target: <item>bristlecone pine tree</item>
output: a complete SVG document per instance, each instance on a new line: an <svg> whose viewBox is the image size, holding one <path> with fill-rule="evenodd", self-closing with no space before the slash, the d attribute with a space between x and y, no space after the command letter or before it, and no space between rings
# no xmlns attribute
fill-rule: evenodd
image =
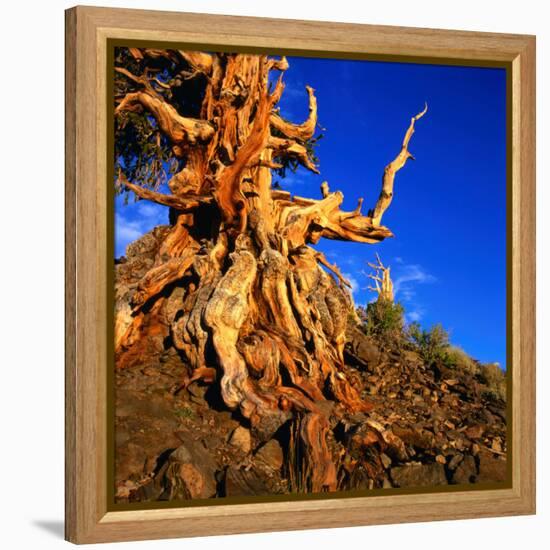
<svg viewBox="0 0 550 550"><path fill-rule="evenodd" d="M298 125L281 117L276 107L284 90L283 77L289 66L286 58L275 59L264 55L199 53L191 51L118 48L115 61L116 186L121 191L135 193L138 198L170 207L170 227L162 234L162 243L153 265L130 296L117 294L115 339L117 369L139 364L148 354L158 353L163 341L176 347L190 368L182 384L200 380L219 385L221 396L228 409L239 410L259 442L268 440L287 421L293 422L292 432L298 434L303 490L315 492L338 489L336 458L331 451L329 424L323 412L327 398L337 403L344 415L371 408L342 372L346 326L353 304L344 276L313 246L322 238L375 244L393 234L380 223L392 200L395 173L412 157L407 148L416 122L428 108L412 118L397 157L385 167L379 199L367 215L361 213L362 198L354 212L340 210L344 195L323 183L320 198L302 198L272 187L272 171L282 172L299 164L318 174L313 151L317 121L317 103L314 90L308 86L309 117ZM167 190L159 190L166 172L170 176Z"/></svg>

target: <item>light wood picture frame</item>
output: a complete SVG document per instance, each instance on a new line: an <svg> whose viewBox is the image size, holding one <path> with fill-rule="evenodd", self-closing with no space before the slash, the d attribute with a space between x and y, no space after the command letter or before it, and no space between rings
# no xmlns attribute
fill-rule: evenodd
<svg viewBox="0 0 550 550"><path fill-rule="evenodd" d="M225 16L78 6L66 11L66 377L66 540L77 544L195 536L516 515L535 513L535 36ZM512 366L508 390L511 483L507 488L406 494L391 493L365 497L298 500L114 511L110 505L108 436L112 433L108 406L109 356L108 326L114 318L108 311L110 261L108 239L112 229L112 212L108 206L107 74L108 48L113 40L172 42L268 51L313 52L320 56L367 55L373 59L487 66L496 64L507 69L509 126L508 145L508 291L509 354Z"/></svg>

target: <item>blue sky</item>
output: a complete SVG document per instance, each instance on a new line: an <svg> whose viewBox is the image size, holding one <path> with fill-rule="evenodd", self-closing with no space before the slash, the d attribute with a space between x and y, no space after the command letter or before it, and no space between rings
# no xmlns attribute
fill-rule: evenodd
<svg viewBox="0 0 550 550"><path fill-rule="evenodd" d="M418 159L409 162L396 176L393 202L382 221L396 236L376 245L322 240L318 247L353 281L355 303L363 306L375 297L368 289L366 261L373 261L375 252L379 253L384 263L391 265L397 300L404 305L408 321L417 320L426 327L439 322L450 332L451 340L480 361L506 363L506 77L504 69L443 66L362 61L329 60L289 57L290 67L284 77L286 86L280 105L282 115L298 123L307 116L308 106L305 84L315 87L319 110L319 124L326 129L317 149L321 174L315 175L302 168L279 183L296 195L320 197L320 182L327 180L331 189L344 192L344 209L354 210L359 196L364 198L363 213L375 204L380 188L383 169L397 154L410 119L428 102L429 112L418 122L408 150ZM123 256L126 245L159 223L167 223L167 208L142 201L123 206L120 196L115 205L115 254Z"/></svg>

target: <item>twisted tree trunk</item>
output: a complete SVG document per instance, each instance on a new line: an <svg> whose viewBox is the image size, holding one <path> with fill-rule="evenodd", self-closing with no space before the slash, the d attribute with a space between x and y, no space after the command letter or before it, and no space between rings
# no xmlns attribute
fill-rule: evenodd
<svg viewBox="0 0 550 550"><path fill-rule="evenodd" d="M330 398L345 412L369 411L370 406L342 372L347 319L354 306L344 276L311 246L323 238L375 243L393 235L389 229L381 225L382 216L392 199L394 174L411 156L406 149L418 115L412 119L401 152L385 173L381 196L370 215L361 215L361 200L355 212L341 211L343 195L323 184L321 199L302 198L272 188L272 170L291 158L317 173L306 144L314 135L317 122L317 104L313 89L309 87L309 117L299 126L282 119L275 109L284 88L282 77L288 66L287 60L247 54L221 55L192 52L133 49L129 51L140 67L147 67L147 61L165 57L179 69L179 86L198 78L205 80L199 119L182 117L169 100L173 82L144 72L136 75L123 66L115 69L133 88L118 100L115 113L147 111L184 167L169 180L170 195L132 183L121 174L119 181L140 198L170 207L173 224L161 237L162 243L152 266L131 295L118 296L116 318L116 362L118 369L137 363L159 334L171 341L192 366L186 383L199 379L219 385L225 406L239 410L260 442L267 440L287 421L295 421L304 454L307 490L314 492L337 489L336 461L326 440L329 428L322 403ZM275 85L269 86L269 71L280 72ZM327 273L331 269L339 283Z"/></svg>

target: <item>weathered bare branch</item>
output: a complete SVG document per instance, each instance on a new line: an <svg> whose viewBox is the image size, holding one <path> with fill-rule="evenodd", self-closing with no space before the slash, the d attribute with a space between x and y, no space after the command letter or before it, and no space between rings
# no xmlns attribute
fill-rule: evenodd
<svg viewBox="0 0 550 550"><path fill-rule="evenodd" d="M156 119L162 132L169 138L171 142L181 149L187 146L206 142L211 139L215 132L213 127L207 120L181 117L174 106L169 103L157 92L153 88L145 76L136 76L125 69L116 67L115 70L144 87L144 91L131 92L126 95L115 109L115 115L125 110L131 110L137 103L148 110Z"/></svg>
<svg viewBox="0 0 550 550"><path fill-rule="evenodd" d="M196 195L192 194L184 195L170 195L156 192L141 186L130 183L123 175L119 177L122 184L128 189L134 192L139 198L177 209L181 211L188 211L196 208L201 204L205 204L213 202L213 197L209 195Z"/></svg>
<svg viewBox="0 0 550 550"><path fill-rule="evenodd" d="M336 264L332 264L328 261L323 253L317 252L316 256L318 261L328 269L334 273L338 279L341 285L345 285L349 288L352 288L352 286L348 279L345 278Z"/></svg>
<svg viewBox="0 0 550 550"><path fill-rule="evenodd" d="M408 159L414 159L413 155L408 150L408 145L414 132L414 126L416 121L426 114L428 107L426 102L425 108L419 113L412 118L409 126L406 132L401 149L396 158L385 167L381 192L373 211L372 216L373 224L377 226L380 225L383 215L390 205L392 201L395 175L405 164Z"/></svg>
<svg viewBox="0 0 550 550"><path fill-rule="evenodd" d="M370 267L375 270L375 274L366 275L371 279L375 281L375 288L369 286L368 289L378 293L378 299L381 300L392 302L394 301L394 296L393 283L391 279L389 266L384 266L378 253L376 253L377 264L366 262Z"/></svg>
<svg viewBox="0 0 550 550"><path fill-rule="evenodd" d="M192 51L178 50L178 54L185 60L194 71L205 74L206 75L210 75L212 71L213 61L213 56L204 52Z"/></svg>
<svg viewBox="0 0 550 550"><path fill-rule="evenodd" d="M278 59L270 58L268 62L268 70L276 69L277 70L281 71L285 71L288 69L289 65L288 61L285 55L280 57L282 58Z"/></svg>
<svg viewBox="0 0 550 550"><path fill-rule="evenodd" d="M343 201L343 195L339 192L330 192L327 184L323 189L324 198L320 200L311 199L297 196L291 197L284 193L274 191L272 195L275 200L276 226L280 228L291 249L298 247L308 242L315 243L321 238L337 240L371 243L378 242L394 235L387 227L373 225L371 217L358 215L357 210L353 212L343 211L339 208Z"/></svg>
<svg viewBox="0 0 550 550"><path fill-rule="evenodd" d="M270 118L271 126L279 131L289 138L305 141L313 137L317 123L317 101L312 87L306 86L309 97L309 114L307 120L299 125L293 124L283 119L277 114L272 114Z"/></svg>
<svg viewBox="0 0 550 550"><path fill-rule="evenodd" d="M268 147L273 148L273 156L278 157L292 157L296 159L305 167L318 175L320 171L310 159L306 147L296 141L289 139L284 139L271 136L268 142Z"/></svg>

